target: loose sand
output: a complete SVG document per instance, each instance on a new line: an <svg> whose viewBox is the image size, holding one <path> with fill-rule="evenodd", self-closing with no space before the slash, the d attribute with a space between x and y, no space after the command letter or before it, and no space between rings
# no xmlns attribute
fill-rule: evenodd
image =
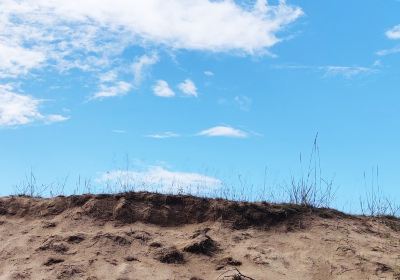
<svg viewBox="0 0 400 280"><path fill-rule="evenodd" d="M333 210L321 209L312 209L289 205L280 205L241 203L184 196L170 196L147 193L131 193L122 195L90 195L44 199L21 197L0 197L0 279L163 279L198 279L254 279L258 280L301 279L400 279L400 221L388 218L372 218L349 216Z"/></svg>

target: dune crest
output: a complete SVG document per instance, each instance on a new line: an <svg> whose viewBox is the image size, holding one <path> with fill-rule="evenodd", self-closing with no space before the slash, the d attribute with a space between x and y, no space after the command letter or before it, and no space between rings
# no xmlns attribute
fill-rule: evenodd
<svg viewBox="0 0 400 280"><path fill-rule="evenodd" d="M189 279L266 279L400 279L400 221L391 217L373 218L347 215L331 209L318 209L287 204L280 204L236 202L219 199L210 199L179 195L166 195L142 192L113 195L87 195L51 198L11 197L0 198L0 279Z"/></svg>

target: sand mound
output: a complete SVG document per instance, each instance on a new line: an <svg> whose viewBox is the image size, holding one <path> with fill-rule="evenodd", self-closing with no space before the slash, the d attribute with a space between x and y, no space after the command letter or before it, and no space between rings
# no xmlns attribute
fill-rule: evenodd
<svg viewBox="0 0 400 280"><path fill-rule="evenodd" d="M0 199L0 215L12 216L22 218L37 217L49 217L59 215L67 211L75 217L84 216L103 221L118 221L122 223L130 223L141 222L163 226L175 226L202 223L212 221L219 221L227 223L237 229L257 226L266 228L275 226L284 222L289 223L305 216L310 209L293 205L276 205L265 203L255 203L235 202L219 199L206 199L190 196L182 196L164 195L142 192L140 193L129 193L117 195L88 195L64 197L58 197L51 199L37 199L26 197L12 197ZM335 213L331 211L331 216Z"/></svg>
<svg viewBox="0 0 400 280"><path fill-rule="evenodd" d="M327 209L314 209L292 205L276 205L265 203L251 203L235 202L217 199L206 199L189 196L176 196L147 193L128 193L117 195L85 195L47 199L23 197L10 197L0 198L0 279L172 279L275 279L400 279L400 221L393 218L372 218L348 216L336 211Z"/></svg>

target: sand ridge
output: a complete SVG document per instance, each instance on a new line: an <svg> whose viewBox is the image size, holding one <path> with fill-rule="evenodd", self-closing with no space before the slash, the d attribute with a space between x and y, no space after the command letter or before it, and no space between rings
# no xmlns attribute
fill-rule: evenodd
<svg viewBox="0 0 400 280"><path fill-rule="evenodd" d="M85 195L47 199L23 197L10 197L0 198L0 279L153 279L157 280L176 279L258 279L262 280L299 279L400 279L400 222L393 218L373 218L349 216L330 209L314 209L292 205L274 205L266 203L248 203L183 196L175 196L147 193L129 193L116 195Z"/></svg>

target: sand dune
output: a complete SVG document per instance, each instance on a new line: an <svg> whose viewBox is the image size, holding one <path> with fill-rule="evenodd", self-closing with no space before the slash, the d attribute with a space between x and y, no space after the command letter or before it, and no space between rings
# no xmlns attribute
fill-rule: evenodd
<svg viewBox="0 0 400 280"><path fill-rule="evenodd" d="M265 203L251 204L183 196L174 196L146 193L130 193L121 195L87 195L44 199L24 197L0 197L0 279L163 279L204 279L255 279L259 280L304 279L400 279L400 221L390 218L371 218L351 216L329 209L313 209L291 205L273 205Z"/></svg>

